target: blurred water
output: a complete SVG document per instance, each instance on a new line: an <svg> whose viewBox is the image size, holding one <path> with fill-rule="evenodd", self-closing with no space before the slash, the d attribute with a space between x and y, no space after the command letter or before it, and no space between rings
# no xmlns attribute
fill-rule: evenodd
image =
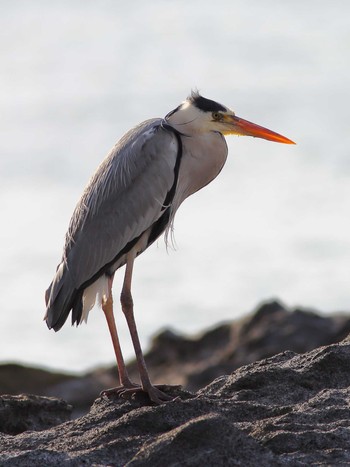
<svg viewBox="0 0 350 467"><path fill-rule="evenodd" d="M131 2L74 0L55 2L2 0L0 20L1 83L0 90L0 195L2 218L0 253L1 300L0 361L14 360L70 370L81 370L113 361L112 349L102 314L97 308L90 316L89 325L74 329L67 325L59 333L49 332L41 321L44 313L43 295L60 257L64 236L73 208L89 177L114 142L133 125L149 117L165 115L189 94L191 87L198 87L204 95L233 108L238 115L270 128L298 141L296 148L248 138L229 138L230 157L224 170L213 184L188 200L179 211L175 222L177 250L167 254L162 240L139 258L135 269L134 292L137 319L143 344L162 326L171 326L186 332L197 331L220 320L231 319L251 310L261 300L277 296L292 306L300 304L328 311L349 309L350 208L350 90L350 3L345 1L222 1L216 6L210 1ZM122 341L127 357L133 355L123 319L119 316ZM115 282L116 297L121 279L120 271Z"/></svg>

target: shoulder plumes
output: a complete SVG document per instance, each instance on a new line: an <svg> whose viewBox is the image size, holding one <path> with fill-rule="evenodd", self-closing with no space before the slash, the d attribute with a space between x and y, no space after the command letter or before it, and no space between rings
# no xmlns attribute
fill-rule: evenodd
<svg viewBox="0 0 350 467"><path fill-rule="evenodd" d="M196 90L191 92L191 94L187 99L187 101L196 107L200 110L204 112L226 111L226 108L222 105L221 104L209 99L205 98L199 94L200 93Z"/></svg>

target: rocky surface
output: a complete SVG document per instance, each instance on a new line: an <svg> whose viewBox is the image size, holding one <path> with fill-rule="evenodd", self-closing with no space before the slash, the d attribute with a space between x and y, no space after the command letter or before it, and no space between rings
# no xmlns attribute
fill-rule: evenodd
<svg viewBox="0 0 350 467"><path fill-rule="evenodd" d="M151 348L147 355L147 360L153 380L157 383L163 383L180 384L189 390L195 391L210 383L214 378L231 372L242 366L287 350L302 353L318 347L341 341L350 333L350 314L336 314L329 316L319 314L311 310L299 308L291 310L277 301L271 301L261 305L252 313L244 318L220 325L196 337L190 338L175 334L170 331L165 331L154 338ZM136 366L134 362L128 366L131 374L136 374Z"/></svg>
<svg viewBox="0 0 350 467"><path fill-rule="evenodd" d="M39 431L47 429L67 421L71 418L72 407L62 400L32 395L20 395L16 396L6 395L0 396L0 432L15 435L30 430Z"/></svg>
<svg viewBox="0 0 350 467"><path fill-rule="evenodd" d="M166 329L154 338L146 359L152 380L159 384L181 384L186 390L195 391L210 383L215 378L232 372L242 366L287 350L303 353L323 345L339 342L347 336L350 331L350 316L343 314L322 315L309 310L299 308L291 310L275 300L260 306L251 314L242 319L219 325L198 336L186 337ZM0 394L10 394L31 393L62 398L74 407L74 417L86 413L101 390L118 385L116 366L98 369L80 377L27 368L20 365L0 365ZM136 364L132 361L127 367L134 381L138 379Z"/></svg>
<svg viewBox="0 0 350 467"><path fill-rule="evenodd" d="M302 355L287 350L275 356L240 368L230 375L221 376L194 395L177 388L165 387L165 391L177 397L171 402L158 406L150 405L146 398L126 400L114 398L97 398L89 413L79 418L42 431L28 431L14 436L6 433L0 434L0 466L47 466L51 465L74 466L88 465L99 466L244 466L279 466L350 465L350 341L346 340L340 343L318 348Z"/></svg>

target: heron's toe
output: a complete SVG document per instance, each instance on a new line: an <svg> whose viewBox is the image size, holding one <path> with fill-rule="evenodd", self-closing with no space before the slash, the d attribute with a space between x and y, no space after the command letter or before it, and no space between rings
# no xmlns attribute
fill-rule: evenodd
<svg viewBox="0 0 350 467"><path fill-rule="evenodd" d="M137 391L142 390L141 386L137 384L130 382L130 384L126 386L126 385L116 387L107 389L100 392L100 397L106 396L108 397L112 395L115 395L119 397L122 396L123 393L127 391L133 392Z"/></svg>
<svg viewBox="0 0 350 467"><path fill-rule="evenodd" d="M137 393L142 393L148 396L151 401L158 405L174 400L174 397L167 394L163 391L152 385L146 387L142 387L139 385L133 383L129 386L120 386L104 390L100 394L101 397L106 396L106 397L113 396L122 398L127 399L133 396Z"/></svg>
<svg viewBox="0 0 350 467"><path fill-rule="evenodd" d="M148 393L148 395L152 402L153 402L159 405L173 400L175 398L171 396L170 396L156 387L155 386L151 386L148 388L143 390Z"/></svg>

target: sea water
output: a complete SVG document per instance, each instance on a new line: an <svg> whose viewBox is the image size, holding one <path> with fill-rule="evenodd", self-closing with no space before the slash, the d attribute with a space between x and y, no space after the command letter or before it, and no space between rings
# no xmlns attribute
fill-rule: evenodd
<svg viewBox="0 0 350 467"><path fill-rule="evenodd" d="M350 3L345 1L220 1L166 1L141 2L68 0L59 2L5 0L1 4L0 27L1 67L0 84L0 201L1 205L0 256L1 301L0 326L0 360L20 362L59 369L80 371L113 361L113 352L103 314L97 307L90 314L89 323L73 329L68 322L58 334L48 330L44 322L44 292L51 280L61 255L65 232L75 205L89 177L114 143L131 127L144 119L166 115L196 87L205 95L234 109L237 115L278 132L298 142L296 147L250 138L228 137L229 158L222 172L213 183L186 201L178 212L175 222L176 249L166 249L162 238L136 261L133 285L135 312L142 343L146 348L152 335L164 326L191 334L219 322L243 316L261 301L276 297L290 306L305 306L328 312L350 309L349 274L350 252ZM118 326L127 359L133 354L125 322L117 305L123 271L117 271L114 288Z"/></svg>

